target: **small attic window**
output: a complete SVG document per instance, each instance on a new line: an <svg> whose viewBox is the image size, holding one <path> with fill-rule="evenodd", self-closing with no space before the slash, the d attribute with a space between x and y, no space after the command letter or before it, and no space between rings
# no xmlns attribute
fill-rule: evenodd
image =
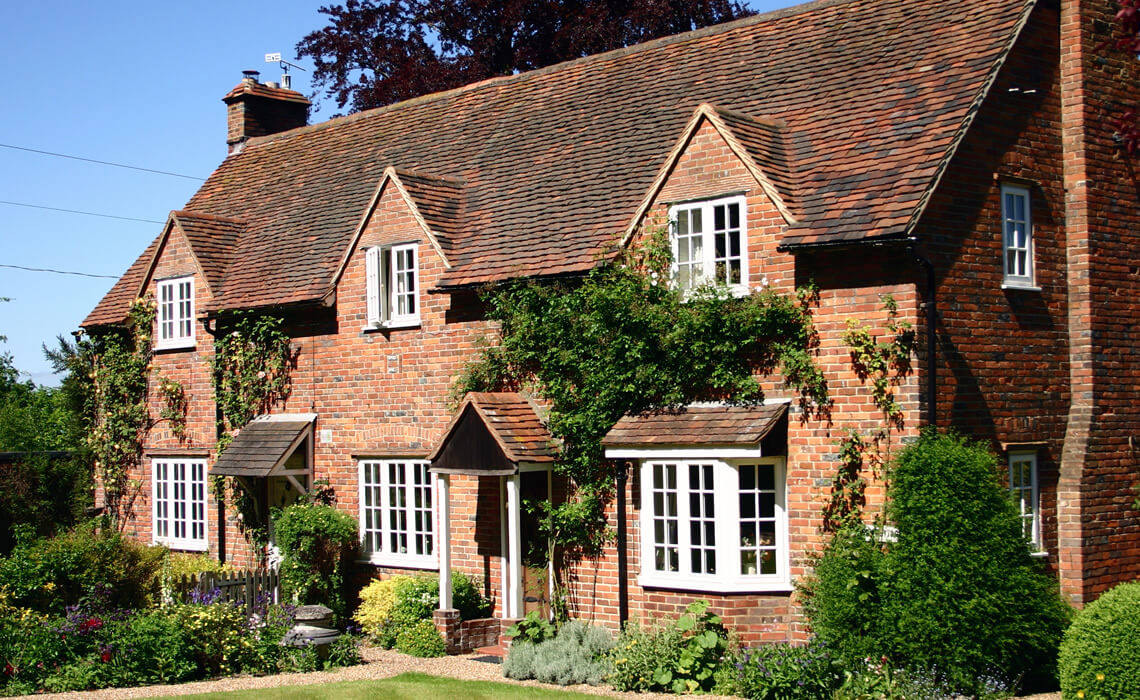
<svg viewBox="0 0 1140 700"><path fill-rule="evenodd" d="M678 288L685 291L709 284L728 287L735 292L746 292L748 286L747 251L746 200L742 195L676 205L670 209L670 235L673 251L673 278Z"/></svg>
<svg viewBox="0 0 1140 700"><path fill-rule="evenodd" d="M155 349L192 348L195 344L194 329L194 282L193 275L158 281L158 295L157 323Z"/></svg>
<svg viewBox="0 0 1140 700"><path fill-rule="evenodd" d="M367 248L366 255L367 318L369 328L404 328L420 325L418 262L418 244L411 243L389 246Z"/></svg>

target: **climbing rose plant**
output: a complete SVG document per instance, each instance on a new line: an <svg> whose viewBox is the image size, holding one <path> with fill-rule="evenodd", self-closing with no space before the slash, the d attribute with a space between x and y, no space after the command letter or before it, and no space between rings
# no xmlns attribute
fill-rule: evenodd
<svg viewBox="0 0 1140 700"><path fill-rule="evenodd" d="M788 296L765 287L739 297L712 285L685 294L666 282L671 260L667 231L652 232L644 244L620 253L615 261L597 266L581 280L556 282L516 281L485 295L490 318L499 322L499 334L485 345L479 358L467 367L453 387L453 400L469 392L527 388L550 403L549 428L561 444L555 468L572 480L576 496L558 505L542 501L544 537L558 536L560 550L566 558L596 552L606 540L604 506L612 491L614 466L605 462L601 439L623 414L678 408L701 399L753 405L765 398L759 378L779 372L786 386L793 388L806 412L822 412L829 404L827 385L813 355L818 342L810 311L817 291L807 286Z"/></svg>
<svg viewBox="0 0 1140 700"><path fill-rule="evenodd" d="M138 299L130 306L126 327L114 328L93 337L82 338L77 344L79 363L86 366L89 383L86 387L84 413L88 428L85 446L92 456L94 468L104 490L107 513L118 526L126 521L132 498L128 474L140 463L145 435L150 426L147 405L148 376L151 366L153 326L156 308L153 296Z"/></svg>

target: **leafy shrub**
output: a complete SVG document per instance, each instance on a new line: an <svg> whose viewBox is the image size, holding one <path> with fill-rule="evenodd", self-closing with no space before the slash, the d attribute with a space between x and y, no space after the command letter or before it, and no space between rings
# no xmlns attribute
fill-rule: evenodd
<svg viewBox="0 0 1140 700"><path fill-rule="evenodd" d="M7 694L21 694L33 692L39 689L53 668L67 661L70 657L66 643L56 631L56 626L51 618L29 609L14 607L8 603L8 597L0 588L0 689Z"/></svg>
<svg viewBox="0 0 1140 700"><path fill-rule="evenodd" d="M735 693L756 700L820 699L829 700L842 683L843 675L839 662L829 651L825 642L814 640L804 647L782 644L764 645L741 651L736 662L737 677Z"/></svg>
<svg viewBox="0 0 1140 700"><path fill-rule="evenodd" d="M727 633L719 617L709 612L707 601L699 600L690 604L673 625L643 631L635 625L629 625L619 638L612 652L613 666L610 682L618 690L683 692L709 691L716 682L716 674L727 648Z"/></svg>
<svg viewBox="0 0 1140 700"><path fill-rule="evenodd" d="M278 512L274 519L276 539L283 555L280 571L283 591L299 604L325 604L340 617L346 613L344 590L344 563L357 543L357 520L332 506L315 504L296 504Z"/></svg>
<svg viewBox="0 0 1140 700"><path fill-rule="evenodd" d="M9 557L0 558L0 586L8 591L11 604L47 613L62 614L66 606L75 604L98 588L108 591L115 606L134 609L146 607L156 600L159 586L159 574L165 551L163 547L148 547L129 540L108 528L98 528L95 523L89 523L55 537L19 541Z"/></svg>
<svg viewBox="0 0 1140 700"><path fill-rule="evenodd" d="M347 667L362 664L363 660L360 649L362 640L359 635L345 633L329 645L328 652L324 662L324 668Z"/></svg>
<svg viewBox="0 0 1140 700"><path fill-rule="evenodd" d="M101 671L94 679L99 685L114 686L134 686L161 683L180 683L196 677L199 673L190 639L183 629L178 618L164 611L152 611L135 615L123 620L110 623L104 640L99 647L100 659L106 658Z"/></svg>
<svg viewBox="0 0 1140 700"><path fill-rule="evenodd" d="M960 700L964 697L958 693L935 671L923 671L893 668L884 657L876 661L863 658L844 671L844 682L834 695L834 700L868 700L873 699L894 700ZM992 677L981 677L973 697L977 700L1003 700L1011 696L1008 683Z"/></svg>
<svg viewBox="0 0 1140 700"><path fill-rule="evenodd" d="M389 620L391 611L396 599L397 589L403 582L412 579L408 576L397 575L383 580L373 580L360 591L361 604L352 618L360 625L363 633L369 637L375 639L379 638L385 625Z"/></svg>
<svg viewBox="0 0 1140 700"><path fill-rule="evenodd" d="M517 621L505 631L505 635L512 638L513 642L525 642L533 644L539 644L555 637L558 632L557 626L548 620L539 611L532 611L523 618Z"/></svg>
<svg viewBox="0 0 1140 700"><path fill-rule="evenodd" d="M833 537L816 565L814 580L805 584L805 610L816 635L834 645L849 663L864 657L886 656L896 668L935 669L951 688L968 693L981 692L984 677L1024 678L1031 687L1053 676L1055 653L1070 610L1056 592L1056 583L1030 555L1016 510L999 480L996 459L985 448L955 436L926 431L919 441L901 451L891 467L888 517L898 529L897 543L878 543L875 537L851 528Z"/></svg>
<svg viewBox="0 0 1140 700"><path fill-rule="evenodd" d="M192 654L199 668L208 676L229 675L258 665L252 636L249 632L249 620L240 606L226 601L218 601L202 604L193 603L174 606L169 611L188 638Z"/></svg>
<svg viewBox="0 0 1140 700"><path fill-rule="evenodd" d="M609 670L610 664L608 653L614 646L614 640L611 634L604 629L578 621L569 621L560 628L556 636L541 643L522 641L513 643L503 666L503 676L516 679L534 679L547 683L566 685L586 683L597 686L603 682Z"/></svg>
<svg viewBox="0 0 1140 700"><path fill-rule="evenodd" d="M397 575L381 581L373 581L360 592L362 602L354 616L364 633L385 648L392 648L401 632L413 626L422 620L430 620L439 604L439 585L438 578L428 576L414 577ZM461 573L455 573L452 580L453 604L461 612L461 619L478 619L490 615L491 602L483 596L474 580Z"/></svg>
<svg viewBox="0 0 1140 700"><path fill-rule="evenodd" d="M396 650L402 653L418 657L437 657L446 655L446 646L443 638L431 620L422 620L400 631L396 641Z"/></svg>
<svg viewBox="0 0 1140 700"><path fill-rule="evenodd" d="M1104 698L1109 700L1140 697L1140 580L1119 585L1103 594L1081 611L1065 634L1060 648L1059 663L1061 690L1066 698L1077 697L1078 691L1084 691L1084 698Z"/></svg>

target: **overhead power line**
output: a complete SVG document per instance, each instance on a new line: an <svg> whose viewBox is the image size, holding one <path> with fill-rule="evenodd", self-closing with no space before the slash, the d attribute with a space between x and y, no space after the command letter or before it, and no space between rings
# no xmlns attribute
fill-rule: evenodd
<svg viewBox="0 0 1140 700"><path fill-rule="evenodd" d="M89 273L74 271L70 271L47 268L36 268L10 264L0 264L0 268L8 268L21 270L25 271L80 276L94 278L118 279L118 276Z"/></svg>
<svg viewBox="0 0 1140 700"><path fill-rule="evenodd" d="M0 204L22 207L41 209L45 210L69 213L121 220L162 224L166 222L162 221L113 215L54 207L0 200Z"/></svg>
<svg viewBox="0 0 1140 700"><path fill-rule="evenodd" d="M0 143L0 147L33 153L81 161L97 164L145 172L200 181L204 181L206 178L159 170L101 160L53 152L14 145Z"/></svg>

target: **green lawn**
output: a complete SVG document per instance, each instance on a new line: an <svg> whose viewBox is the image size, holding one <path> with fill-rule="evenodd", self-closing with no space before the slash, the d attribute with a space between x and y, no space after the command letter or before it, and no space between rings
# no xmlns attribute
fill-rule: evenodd
<svg viewBox="0 0 1140 700"><path fill-rule="evenodd" d="M573 692L552 690L485 681L465 681L417 673L406 673L392 678L374 681L356 681L327 684L280 687L266 689L203 694L189 696L202 699L234 700L244 698L283 698L295 700L316 700L331 698L350 700L381 697L394 700L451 700L461 698L473 700L507 698L547 698L554 699L596 697Z"/></svg>

